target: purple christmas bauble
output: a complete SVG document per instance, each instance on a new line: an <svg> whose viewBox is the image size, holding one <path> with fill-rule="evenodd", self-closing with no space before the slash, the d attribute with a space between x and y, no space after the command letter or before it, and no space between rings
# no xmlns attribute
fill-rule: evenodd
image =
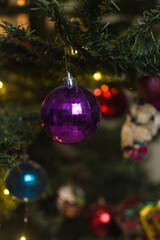
<svg viewBox="0 0 160 240"><path fill-rule="evenodd" d="M150 77L146 76L147 77L143 77L138 80L137 85L138 96L139 96L141 100L152 104L156 109L160 110L160 78L156 79L154 77Z"/></svg>
<svg viewBox="0 0 160 240"><path fill-rule="evenodd" d="M86 89L75 84L69 85L71 84L66 84L66 86L62 86L55 89L51 92L49 94L45 99L42 105L42 109L41 113L42 119L42 124L47 134L54 140L58 142L66 145L70 145L79 144L90 138L95 132L99 126L101 114L100 107L94 95Z"/></svg>

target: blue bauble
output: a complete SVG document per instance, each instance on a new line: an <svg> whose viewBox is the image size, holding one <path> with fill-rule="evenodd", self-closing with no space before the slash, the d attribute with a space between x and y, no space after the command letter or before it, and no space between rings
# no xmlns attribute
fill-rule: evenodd
<svg viewBox="0 0 160 240"><path fill-rule="evenodd" d="M47 179L45 171L44 171L40 165L31 161L25 159L17 166L19 167L13 167L15 168L9 170L8 174L7 174L5 182L6 182L6 187L10 192L11 195L17 200L25 202L28 202L36 200L41 197L41 196L44 192L46 189L47 183Z"/></svg>

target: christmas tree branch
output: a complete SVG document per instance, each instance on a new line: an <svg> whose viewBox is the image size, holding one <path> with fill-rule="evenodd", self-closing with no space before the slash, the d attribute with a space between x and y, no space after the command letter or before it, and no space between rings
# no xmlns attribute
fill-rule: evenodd
<svg viewBox="0 0 160 240"><path fill-rule="evenodd" d="M63 216L58 214L50 215L41 209L41 208L34 204L30 207L29 214L30 217L34 223L36 225L40 227L41 227L42 230L47 232L48 234L52 236L52 237L57 235L58 230L64 219L64 217Z"/></svg>
<svg viewBox="0 0 160 240"><path fill-rule="evenodd" d="M56 25L61 35L63 40L70 46L79 51L88 62L93 61L94 56L89 53L87 44L83 41L84 37L84 33L80 31L76 28L74 19L69 20L60 9L62 6L56 0L53 4L52 1L50 1L38 0L37 3L40 9L42 9L47 12L49 17L51 21L55 22ZM110 12L114 11L112 6L119 8L118 7L112 0L106 1L99 0L97 1L88 0L79 8L81 9L76 9L77 17L79 14L79 18L82 18L82 21L86 24L86 30L88 27L88 34L92 33L92 40L93 42L95 39L95 34L97 34L97 18L102 14L104 14L103 5L107 8L109 12ZM86 40L90 41L90 38ZM100 28L100 24L98 24L99 26ZM102 9L100 7L101 5Z"/></svg>
<svg viewBox="0 0 160 240"><path fill-rule="evenodd" d="M0 129L0 165L9 168L9 167L13 167L19 157L20 149L21 151L21 146L24 144L29 144L31 141L34 135L39 129L40 128L36 125L41 126L37 124L39 118L39 114L35 113L17 113L11 108L1 108L0 115L0 123L1 121Z"/></svg>
<svg viewBox="0 0 160 240"><path fill-rule="evenodd" d="M33 65L44 64L46 61L50 63L47 64L51 64L50 54L52 55L52 59L53 59L53 55L58 61L60 53L57 49L41 40L40 38L36 37L32 34L34 32L29 32L27 27L27 31L21 25L17 26L15 26L5 21L1 21L4 23L0 25L4 31L5 35L1 35L0 41L0 45L1 53L0 58L4 60L1 64L4 64L5 60L7 65L8 61L13 60L18 63L23 62L23 65L25 61L30 64L31 62L31 64L36 63ZM60 58L62 56L62 52L61 50L61 54Z"/></svg>
<svg viewBox="0 0 160 240"><path fill-rule="evenodd" d="M138 23L134 25L129 29L127 34L123 37L119 37L109 36L108 32L106 31L107 27L103 28L96 21L98 17L97 11L97 8L89 14L91 26L87 32L80 33L75 36L75 32L73 30L73 24L65 16L60 10L58 6L54 4L50 3L46 6L42 6L47 9L46 10L51 18L51 20L55 22L57 27L59 30L63 39L74 48L78 50L82 53L83 57L87 58L95 63L99 62L102 66L107 65L112 68L114 66L115 71L119 71L126 72L130 70L135 70L139 72L144 72L154 74L159 74L159 41L155 39L152 30L156 24L160 24L160 14L159 10L151 10L144 13L144 17L142 23ZM86 3L86 9L91 9L88 6L90 2L89 0ZM92 5L94 6L95 2L93 0ZM46 1L41 0L41 4ZM103 12L98 12L100 15ZM76 39L78 39L78 45Z"/></svg>
<svg viewBox="0 0 160 240"><path fill-rule="evenodd" d="M41 78L46 78L50 79L54 77L55 71L60 68L60 64L63 60L63 64L65 67L64 54L64 50L60 47L55 44L50 44L33 35L33 31L29 32L27 27L27 31L21 25L15 26L5 21L1 21L4 22L0 25L3 29L5 34L0 36L0 65L2 69L5 68L9 71L23 74L27 73L32 79ZM71 63L77 67L77 62L79 66L84 66L84 60L73 55L71 57ZM63 71L59 70L61 72ZM64 78L64 72L63 75Z"/></svg>
<svg viewBox="0 0 160 240"><path fill-rule="evenodd" d="M103 16L114 11L116 6L113 1L93 1L89 0L84 2L75 12L79 19L78 26L77 24L77 20L67 18L62 10L63 6L58 1L54 2L42 0L38 0L38 7L47 12L50 18L55 24L61 36L66 45L78 50L78 56L71 56L71 62L77 69L77 65L82 66L83 70L88 69L91 74L91 66L96 68L100 67L110 73L134 71L155 75L159 75L160 65L160 60L159 41L154 31L155 27L159 27L160 19L160 14L159 10L152 10L144 12L144 17L142 23L137 23L128 29L128 33L121 37L117 37L113 36L108 33L108 22L103 26L101 22ZM62 49L62 44L58 45L55 41L54 46L33 35L33 31L24 30L23 26L16 26L4 21L0 25L4 30L7 35L1 35L0 42L0 64L2 68L10 66L13 71L19 71L28 72L33 75L39 71L39 75L49 77L54 76L54 69L58 67L59 63L63 61L64 52ZM27 41L30 45L25 45L23 41ZM15 68L18 64L20 68Z"/></svg>

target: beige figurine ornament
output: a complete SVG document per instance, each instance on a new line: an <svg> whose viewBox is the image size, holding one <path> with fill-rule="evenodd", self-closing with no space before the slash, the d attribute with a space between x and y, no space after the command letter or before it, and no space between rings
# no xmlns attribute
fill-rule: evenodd
<svg viewBox="0 0 160 240"><path fill-rule="evenodd" d="M151 141L153 137L157 134L159 129L160 129L160 114L156 109L155 107L150 104L146 104L141 105L135 104L131 105L130 110L130 114L127 115L126 120L123 126L122 125L121 136L121 145L123 153L124 158L127 158L132 159L138 162L143 160L147 157L148 153L148 148L145 143Z"/></svg>

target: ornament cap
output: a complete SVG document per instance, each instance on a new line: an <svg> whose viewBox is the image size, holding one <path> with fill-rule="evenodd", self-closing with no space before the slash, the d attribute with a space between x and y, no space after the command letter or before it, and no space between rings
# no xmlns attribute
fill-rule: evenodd
<svg viewBox="0 0 160 240"><path fill-rule="evenodd" d="M68 87L71 87L76 85L76 80L71 76L70 72L68 72L68 76L65 78L64 79L64 85Z"/></svg>
<svg viewBox="0 0 160 240"><path fill-rule="evenodd" d="M27 164L30 159L29 155L26 153L22 154L21 153L20 158L21 158L23 163Z"/></svg>

